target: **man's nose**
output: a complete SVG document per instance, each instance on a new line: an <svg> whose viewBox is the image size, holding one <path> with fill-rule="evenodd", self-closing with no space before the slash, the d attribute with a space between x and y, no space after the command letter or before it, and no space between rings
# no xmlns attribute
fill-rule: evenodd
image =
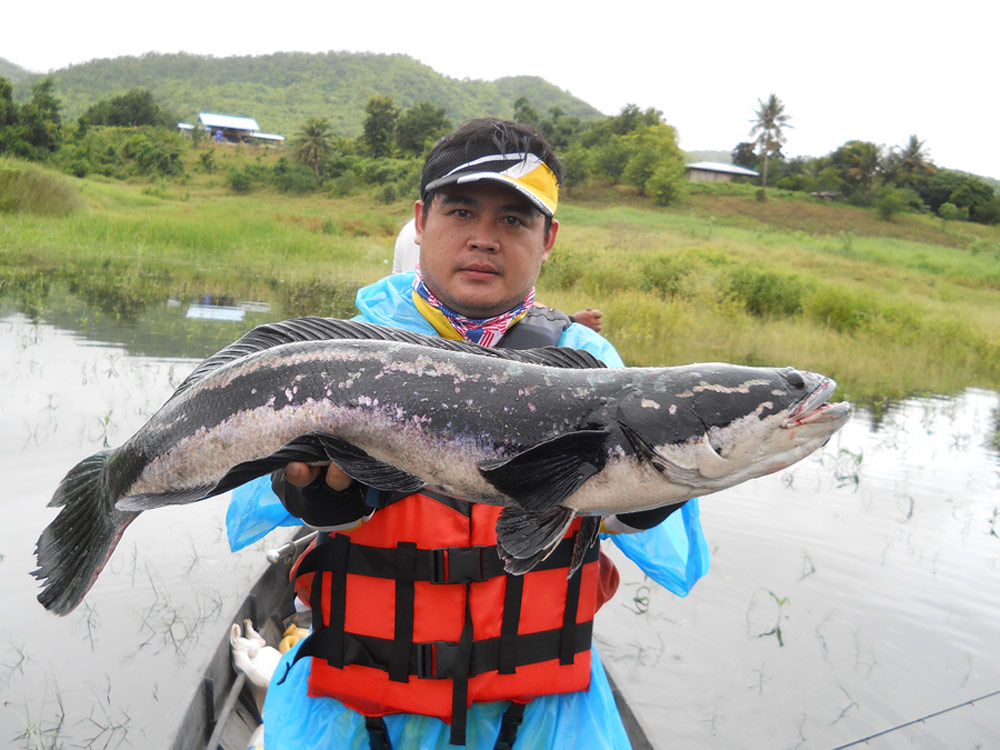
<svg viewBox="0 0 1000 750"><path fill-rule="evenodd" d="M498 250L500 245L495 225L491 222L485 221L480 221L475 224L469 237L468 243L470 247L481 250L490 252Z"/></svg>

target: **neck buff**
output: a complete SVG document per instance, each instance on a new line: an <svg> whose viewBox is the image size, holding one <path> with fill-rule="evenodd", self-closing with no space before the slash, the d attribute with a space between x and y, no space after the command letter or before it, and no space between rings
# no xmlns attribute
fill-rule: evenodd
<svg viewBox="0 0 1000 750"><path fill-rule="evenodd" d="M461 339L487 347L494 347L510 327L519 320L533 305L535 293L534 287L519 304L510 310L497 316L481 319L469 318L451 309L435 297L424 283L418 267L415 277L413 288L413 299L418 309L444 338Z"/></svg>

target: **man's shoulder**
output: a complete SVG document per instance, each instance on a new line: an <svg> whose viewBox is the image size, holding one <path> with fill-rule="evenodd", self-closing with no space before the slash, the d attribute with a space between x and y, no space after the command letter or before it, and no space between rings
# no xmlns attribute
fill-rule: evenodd
<svg viewBox="0 0 1000 750"><path fill-rule="evenodd" d="M559 345L584 350L595 356L611 367L625 367L624 362L612 344L600 334L581 324L573 322L564 332L559 341Z"/></svg>

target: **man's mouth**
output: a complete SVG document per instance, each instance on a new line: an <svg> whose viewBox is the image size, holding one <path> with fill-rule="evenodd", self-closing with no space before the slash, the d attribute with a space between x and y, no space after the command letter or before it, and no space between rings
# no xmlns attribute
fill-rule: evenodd
<svg viewBox="0 0 1000 750"><path fill-rule="evenodd" d="M499 275L499 271L495 268L487 264L470 264L460 268L459 272L475 275Z"/></svg>

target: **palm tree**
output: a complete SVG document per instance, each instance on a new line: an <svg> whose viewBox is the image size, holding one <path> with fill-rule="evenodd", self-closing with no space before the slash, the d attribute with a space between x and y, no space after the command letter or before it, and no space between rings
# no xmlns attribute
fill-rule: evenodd
<svg viewBox="0 0 1000 750"><path fill-rule="evenodd" d="M320 177L320 165L329 155L332 150L332 135L329 122L324 118L313 117L308 119L294 139L295 156L299 161L312 167L318 180Z"/></svg>
<svg viewBox="0 0 1000 750"><path fill-rule="evenodd" d="M925 142L918 139L916 135L911 135L908 142L899 153L896 163L897 170L907 182L913 175L935 170L930 162L927 152L924 147Z"/></svg>
<svg viewBox="0 0 1000 750"><path fill-rule="evenodd" d="M865 205L870 205L873 198L876 180L885 170L885 159L882 147L871 142L853 141L846 144L850 149L852 163L845 173L847 179L863 186Z"/></svg>
<svg viewBox="0 0 1000 750"><path fill-rule="evenodd" d="M758 99L759 109L755 111L755 119L750 121L754 124L749 135L756 138L755 143L758 147L764 159L762 183L763 194L766 195L767 178L769 158L773 155L778 154L786 139L783 133L783 128L792 126L787 124L790 116L784 113L784 104L773 92L765 103Z"/></svg>

